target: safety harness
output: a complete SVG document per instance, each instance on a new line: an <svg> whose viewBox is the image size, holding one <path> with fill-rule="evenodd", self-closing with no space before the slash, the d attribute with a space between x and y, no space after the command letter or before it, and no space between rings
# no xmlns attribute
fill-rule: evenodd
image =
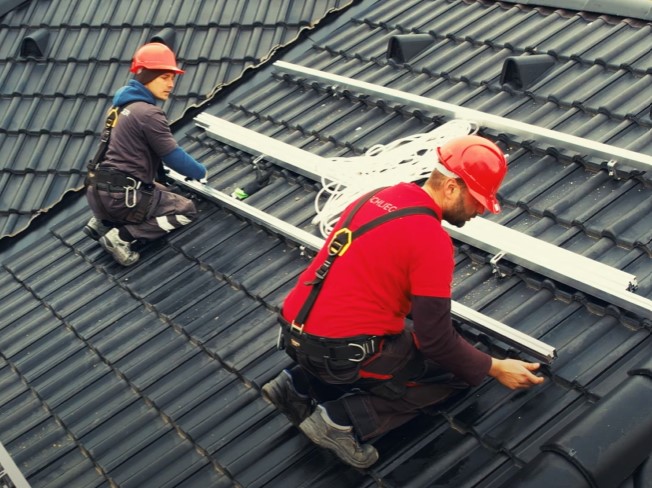
<svg viewBox="0 0 652 488"><path fill-rule="evenodd" d="M125 105L121 107L113 106L109 111L105 120L105 124L100 139L100 141L93 159L89 162L87 166L89 173L98 169L100 162L103 160L107 150L112 130L117 123L120 111L128 105Z"/></svg>
<svg viewBox="0 0 652 488"><path fill-rule="evenodd" d="M145 220L153 198L153 185L144 184L138 179L118 170L101 168L100 164L104 159L109 143L112 130L116 126L119 115L130 103L120 106L113 106L108 112L98 147L93 158L87 165L88 171L86 181L86 186L93 186L98 190L109 192L125 192L125 207L133 209L129 216L129 222L141 222ZM137 198L139 189L141 198Z"/></svg>
<svg viewBox="0 0 652 488"><path fill-rule="evenodd" d="M288 344L294 349L293 353L299 352L308 356L329 360L346 360L356 363L360 363L378 351L384 336L363 336L340 339L325 338L312 335L304 332L304 325L316 301L323 286L324 281L337 257L342 256L349 248L354 240L373 229L385 223L395 219L411 215L429 215L439 219L435 211L428 207L423 206L407 207L385 214L366 223L354 230L349 229L349 225L360 208L374 195L385 188L380 188L370 192L359 199L343 222L341 228L334 233L328 246L328 255L322 265L316 270L314 280L308 283L312 287L306 300L293 321L289 322L279 314L282 336L279 336L279 347L283 348L283 343Z"/></svg>

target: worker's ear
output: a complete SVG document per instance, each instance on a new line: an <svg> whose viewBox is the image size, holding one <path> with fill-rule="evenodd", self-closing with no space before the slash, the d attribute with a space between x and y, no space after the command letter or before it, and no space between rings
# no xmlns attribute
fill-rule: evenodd
<svg viewBox="0 0 652 488"><path fill-rule="evenodd" d="M444 194L445 198L449 199L453 199L457 198L457 192L462 191L458 182L455 178L447 178L444 182L443 186Z"/></svg>

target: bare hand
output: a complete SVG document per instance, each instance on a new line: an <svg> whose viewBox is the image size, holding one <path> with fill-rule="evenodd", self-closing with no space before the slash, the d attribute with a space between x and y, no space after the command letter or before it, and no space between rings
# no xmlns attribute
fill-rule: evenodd
<svg viewBox="0 0 652 488"><path fill-rule="evenodd" d="M506 387L512 389L528 388L534 385L540 384L544 381L544 377L539 377L532 373L540 367L540 363L530 363L513 359L505 359L503 360L492 358L492 363L488 374L493 377Z"/></svg>

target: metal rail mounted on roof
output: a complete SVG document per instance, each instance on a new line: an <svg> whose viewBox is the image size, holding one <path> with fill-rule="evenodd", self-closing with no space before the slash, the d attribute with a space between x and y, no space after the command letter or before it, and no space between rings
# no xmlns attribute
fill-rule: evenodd
<svg viewBox="0 0 652 488"><path fill-rule="evenodd" d="M230 196L196 181L188 181L182 176L170 170L169 176L179 184L224 207L276 233L287 237L294 242L314 251L320 250L324 243L324 239L313 235L267 213ZM557 356L557 352L554 347L459 303L452 300L451 307L452 315L458 320L535 358L548 364L552 363Z"/></svg>
<svg viewBox="0 0 652 488"><path fill-rule="evenodd" d="M328 83L338 90L357 91L378 96L384 99L409 106L439 113L455 118L473 120L483 126L521 137L525 140L533 140L539 144L548 144L552 147L562 146L579 154L597 158L608 163L611 171L618 163L625 163L632 167L646 171L652 170L652 157L636 152L575 136L494 115L390 88L282 61L275 61L274 66L295 75L302 75L321 82Z"/></svg>
<svg viewBox="0 0 652 488"><path fill-rule="evenodd" d="M2 443L0 443L0 487L30 488L30 485L25 478Z"/></svg>
<svg viewBox="0 0 652 488"><path fill-rule="evenodd" d="M479 217L475 217L462 228L443 224L454 238L496 255L498 259L503 258L531 270L645 317L652 313L652 301L627 291L636 287L637 283L635 276L612 267ZM346 185L341 175L329 175L330 167L325 158L203 112L195 118L197 124L205 129L210 136L222 142L251 154L261 154L267 160L317 181L322 177L331 178Z"/></svg>

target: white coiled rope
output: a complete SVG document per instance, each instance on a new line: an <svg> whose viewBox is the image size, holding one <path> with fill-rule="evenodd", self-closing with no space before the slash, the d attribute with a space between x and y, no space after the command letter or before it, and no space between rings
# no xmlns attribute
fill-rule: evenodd
<svg viewBox="0 0 652 488"><path fill-rule="evenodd" d="M330 158L326 160L334 164L329 169L329 174L338 174L337 179L321 177L322 188L315 199L316 215L312 222L319 226L320 232L324 238L329 235L343 210L358 197L376 188L393 185L402 182L412 182L427 178L435 167L441 168L445 173L445 168L439 164L436 149L450 139L478 132L478 123L464 120L452 120L428 133L417 134L397 140L385 145L380 144L370 147L363 156Z"/></svg>

